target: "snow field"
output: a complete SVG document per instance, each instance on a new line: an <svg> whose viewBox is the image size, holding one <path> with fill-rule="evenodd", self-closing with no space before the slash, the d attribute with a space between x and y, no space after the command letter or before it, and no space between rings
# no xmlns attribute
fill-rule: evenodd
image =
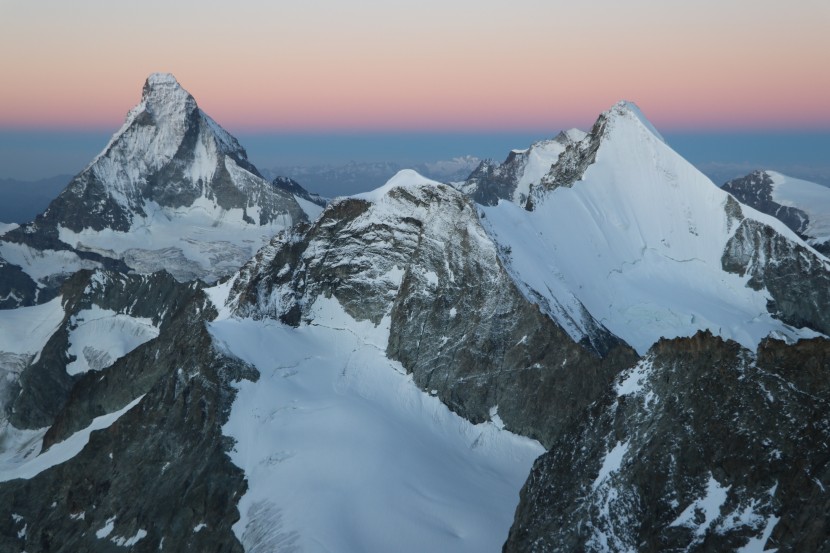
<svg viewBox="0 0 830 553"><path fill-rule="evenodd" d="M224 432L237 441L231 460L244 470L250 487L239 503L241 518L233 528L248 552L269 551L280 543L308 551L499 551L511 525L519 493L534 459L544 451L539 443L499 429L495 423L472 424L449 411L439 400L418 389L400 365L384 355L388 335L388 318L378 327L351 319L335 300L319 299L314 307L314 324L293 328L273 322L224 318L209 324L217 346L257 367L262 375L258 382L238 382L238 394Z"/></svg>

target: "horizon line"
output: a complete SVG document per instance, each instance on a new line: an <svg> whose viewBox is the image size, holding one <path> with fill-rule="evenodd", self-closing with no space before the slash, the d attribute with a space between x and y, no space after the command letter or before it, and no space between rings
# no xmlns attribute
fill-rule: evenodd
<svg viewBox="0 0 830 553"><path fill-rule="evenodd" d="M542 134L554 136L559 132L575 128L588 132L593 127L593 123L584 126L564 125L560 126L496 127L485 126L471 127L421 127L390 126L354 127L337 126L331 127L274 127L225 125L217 121L224 129L232 134L241 134L249 136L314 136L325 135L334 136L411 135L415 136L424 135L495 135ZM655 126L661 133L670 134L745 134L768 133L805 134L830 134L830 124L814 125L759 125L714 126L702 125ZM0 125L0 133L8 134L12 133L97 134L105 134L114 135L123 126L123 122L113 126L76 124L40 125Z"/></svg>

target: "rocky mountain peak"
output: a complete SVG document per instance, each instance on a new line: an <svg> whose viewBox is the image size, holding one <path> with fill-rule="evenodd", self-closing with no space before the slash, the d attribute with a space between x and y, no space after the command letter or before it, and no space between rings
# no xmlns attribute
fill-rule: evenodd
<svg viewBox="0 0 830 553"><path fill-rule="evenodd" d="M153 107L167 105L190 103L195 108L195 101L192 96L181 86L173 75L168 73L153 73L146 79L142 93L142 101Z"/></svg>

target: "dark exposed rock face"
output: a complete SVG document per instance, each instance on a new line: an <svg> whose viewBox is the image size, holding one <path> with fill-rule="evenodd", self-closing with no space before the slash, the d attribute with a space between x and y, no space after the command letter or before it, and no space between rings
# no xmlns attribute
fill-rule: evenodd
<svg viewBox="0 0 830 553"><path fill-rule="evenodd" d="M31 305L35 303L38 292L36 283L19 267L9 263L0 256L0 309L13 309L18 307Z"/></svg>
<svg viewBox="0 0 830 553"><path fill-rule="evenodd" d="M559 187L571 187L576 181L580 180L588 167L595 162L596 153L600 146L604 130L607 123L607 114L602 114L595 123L587 137L583 141L570 143L560 156L558 161L551 170L542 180L538 193L542 193L546 190L552 190Z"/></svg>
<svg viewBox="0 0 830 553"><path fill-rule="evenodd" d="M748 285L757 290L767 289L772 298L768 305L769 311L784 322L797 327L808 327L826 334L830 334L830 313L827 308L830 303L830 264L802 245L787 239L770 227L754 220L744 219L726 246L722 259L723 270L741 275L750 274Z"/></svg>
<svg viewBox="0 0 830 553"><path fill-rule="evenodd" d="M773 193L774 181L768 172L757 170L743 177L731 180L723 185L723 189L733 195L741 202L780 220L818 251L826 256L830 255L830 241L822 242L809 234L809 227L811 223L808 213L798 207L781 205L773 200Z"/></svg>
<svg viewBox="0 0 830 553"><path fill-rule="evenodd" d="M706 333L698 333L695 337L660 341L635 368L623 374L617 385L595 404L537 461L523 491L505 551L733 551L754 540L758 549L777 547L779 551L824 551L830 548L827 489L830 479L830 422L826 417L830 399L830 341L821 338L789 345L771 339L762 343L756 354Z"/></svg>
<svg viewBox="0 0 830 553"><path fill-rule="evenodd" d="M17 384L18 392L8 414L9 419L17 428L39 428L52 425L69 400L70 393L92 396L91 411L81 420L67 426L71 432L87 425L92 418L116 410L138 395L135 391L147 386L140 374L125 376L124 386L114 386L109 380L118 372L107 369L103 378L95 372L73 377L66 373L66 367L72 360L67 353L73 316L82 310L96 306L135 317L149 318L166 333L171 320L176 317L197 291L192 285L178 283L166 273L144 276L102 272L81 271L68 280L61 288L62 302L65 314L61 325L48 341L37 361L24 369ZM109 389L114 396L111 400L95 391L101 387ZM146 360L138 370L143 373L154 365ZM90 380L88 385L75 386L83 379ZM123 401L125 395L133 395L128 400Z"/></svg>
<svg viewBox="0 0 830 553"><path fill-rule="evenodd" d="M152 305L151 298L166 298L171 313L162 323L166 329L159 338L139 347L93 378L80 378L44 440L46 448L87 424L95 416L118 409L143 395L140 403L105 430L92 433L89 445L77 456L30 479L0 483L0 550L37 552L58 551L124 551L118 543L143 534L130 551L192 551L241 552L242 548L230 529L239 516L235 506L246 487L241 470L232 464L226 453L232 445L221 433L235 393L230 383L241 378L257 379L256 371L215 351L203 321L211 316L212 309L200 291L174 283L175 292L165 293L151 276L140 282L108 282L98 300L110 306L118 302L117 289L145 288L144 301L135 302L138 312L165 312L164 305ZM109 535L101 530L112 524Z"/></svg>
<svg viewBox="0 0 830 553"><path fill-rule="evenodd" d="M803 238L809 222L807 213L794 207L784 206L775 202L772 197L773 179L764 171L758 170L743 177L731 180L724 184L722 188L731 194L742 203L750 206L764 213L774 216L783 222L791 229Z"/></svg>
<svg viewBox="0 0 830 553"><path fill-rule="evenodd" d="M496 205L500 199L511 200L518 181L521 177L527 157L526 153L512 151L501 165L489 160L485 160L471 173L466 182L475 186L475 190L471 195L472 199L479 204L491 206Z"/></svg>
<svg viewBox="0 0 830 553"><path fill-rule="evenodd" d="M274 318L293 325L304 321L317 296L335 297L352 317L377 323L390 316L389 356L402 362L420 387L433 392L452 409L475 423L488 419L494 405L508 428L551 444L563 424L596 398L615 373L635 362L636 354L601 326L596 342L606 344L602 352L576 342L521 294L503 267L496 248L479 224L476 209L468 199L448 186L396 187L375 203L357 199L341 201L329 207L314 225L276 239L242 270L231 291L231 306L241 315Z"/></svg>

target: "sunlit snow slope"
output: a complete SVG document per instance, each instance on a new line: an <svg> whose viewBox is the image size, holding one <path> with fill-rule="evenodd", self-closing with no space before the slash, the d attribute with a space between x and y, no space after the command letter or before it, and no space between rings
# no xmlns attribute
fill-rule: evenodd
<svg viewBox="0 0 830 553"><path fill-rule="evenodd" d="M769 333L792 338L816 335L813 331L798 331L773 318L767 311L768 293L747 287L749 277L724 272L721 257L739 222L727 210L728 195L669 147L633 104L621 103L602 116L594 130L581 144L585 152L599 140L595 158L577 182L559 185L553 177L533 188L534 210L530 212L511 202L483 208L483 223L497 242L504 246L508 266L530 294L564 308L577 320L581 302L596 319L643 354L660 337L687 336L703 328L752 348ZM801 241L779 221L743 206L743 216L761 221L789 239Z"/></svg>

